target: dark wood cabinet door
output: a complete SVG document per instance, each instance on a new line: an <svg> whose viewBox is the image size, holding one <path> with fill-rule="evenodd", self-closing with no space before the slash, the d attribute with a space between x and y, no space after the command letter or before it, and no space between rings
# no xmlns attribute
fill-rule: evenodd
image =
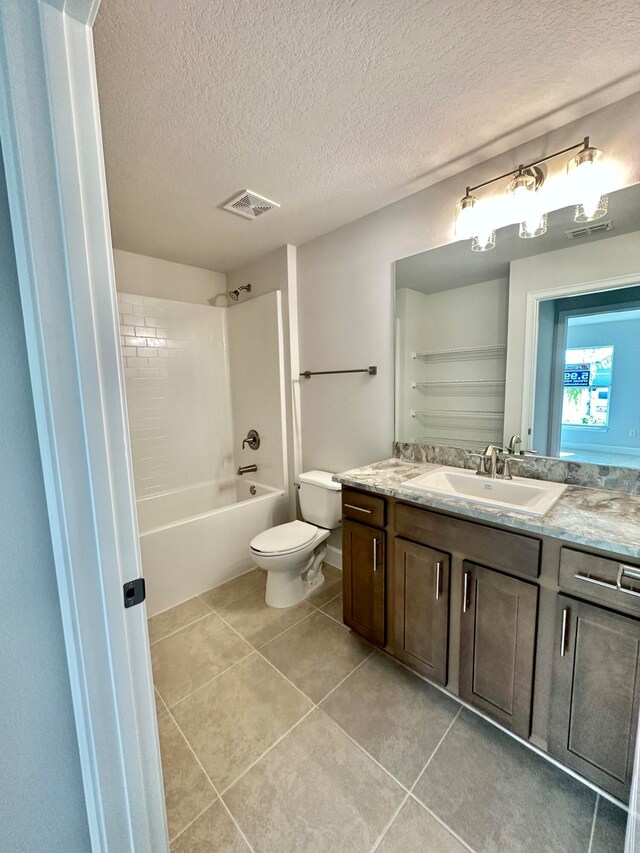
<svg viewBox="0 0 640 853"><path fill-rule="evenodd" d="M530 733L538 591L535 585L465 561L463 565L463 596L461 620L460 665L460 696L526 739Z"/></svg>
<svg viewBox="0 0 640 853"><path fill-rule="evenodd" d="M558 595L549 738L549 753L622 800L628 800L633 763L640 694L640 623L634 619L611 613L599 607Z"/></svg>
<svg viewBox="0 0 640 853"><path fill-rule="evenodd" d="M442 684L446 684L448 645L450 564L449 555L421 545L395 538L394 547L394 654L425 675Z"/></svg>
<svg viewBox="0 0 640 853"><path fill-rule="evenodd" d="M384 646L385 642L385 588L386 584L385 535L384 531L374 529L345 519L343 523L343 579L344 621L353 630L371 642Z"/></svg>

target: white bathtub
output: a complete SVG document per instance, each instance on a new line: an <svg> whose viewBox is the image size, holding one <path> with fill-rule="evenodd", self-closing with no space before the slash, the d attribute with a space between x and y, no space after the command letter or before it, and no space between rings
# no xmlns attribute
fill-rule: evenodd
<svg viewBox="0 0 640 853"><path fill-rule="evenodd" d="M137 507L141 551L147 596L147 611L149 616L159 613L246 571L252 566L249 549L250 540L261 531L288 520L288 504L283 492L239 477L222 483L210 482L138 500Z"/></svg>

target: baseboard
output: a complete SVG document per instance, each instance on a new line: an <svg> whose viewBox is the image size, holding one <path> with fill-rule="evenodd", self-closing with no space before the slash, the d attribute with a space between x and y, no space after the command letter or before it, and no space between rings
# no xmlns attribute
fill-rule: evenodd
<svg viewBox="0 0 640 853"><path fill-rule="evenodd" d="M334 546L328 545L327 548L327 553L325 558L325 562L341 570L342 570L342 550Z"/></svg>

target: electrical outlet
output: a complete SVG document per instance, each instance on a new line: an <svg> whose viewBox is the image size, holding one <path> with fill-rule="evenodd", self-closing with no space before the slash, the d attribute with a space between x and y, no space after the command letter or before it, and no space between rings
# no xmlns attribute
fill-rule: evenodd
<svg viewBox="0 0 640 853"><path fill-rule="evenodd" d="M628 433L629 437L632 438L636 438L637 436L637 430L635 429L630 429Z"/></svg>

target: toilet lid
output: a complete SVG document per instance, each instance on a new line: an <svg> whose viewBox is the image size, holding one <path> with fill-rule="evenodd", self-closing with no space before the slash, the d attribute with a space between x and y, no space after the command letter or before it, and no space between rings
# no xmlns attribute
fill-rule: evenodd
<svg viewBox="0 0 640 853"><path fill-rule="evenodd" d="M316 526L297 520L273 527L259 534L251 541L250 546L252 550L270 554L284 553L300 549L312 541L318 532Z"/></svg>

